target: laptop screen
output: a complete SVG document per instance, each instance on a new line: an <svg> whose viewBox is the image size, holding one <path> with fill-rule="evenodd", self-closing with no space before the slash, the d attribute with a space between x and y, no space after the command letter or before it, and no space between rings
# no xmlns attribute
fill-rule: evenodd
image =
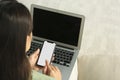
<svg viewBox="0 0 120 80"><path fill-rule="evenodd" d="M78 46L79 37L81 26L82 19L83 18L70 15L61 13L43 9L34 7L33 10L33 24L34 28L33 31L33 35L38 37L50 40L59 42L65 44L71 45L74 46Z"/></svg>

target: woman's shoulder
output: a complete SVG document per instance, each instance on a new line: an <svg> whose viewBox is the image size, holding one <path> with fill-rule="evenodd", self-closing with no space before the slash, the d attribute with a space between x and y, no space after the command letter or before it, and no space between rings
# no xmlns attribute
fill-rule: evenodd
<svg viewBox="0 0 120 80"><path fill-rule="evenodd" d="M34 70L32 70L32 80L55 80L55 79L49 76L43 74Z"/></svg>

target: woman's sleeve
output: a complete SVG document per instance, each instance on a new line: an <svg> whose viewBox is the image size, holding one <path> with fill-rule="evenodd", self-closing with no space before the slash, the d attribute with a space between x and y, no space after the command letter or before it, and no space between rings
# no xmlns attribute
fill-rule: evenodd
<svg viewBox="0 0 120 80"><path fill-rule="evenodd" d="M55 80L55 79L49 76L43 74L34 70L32 70L32 80Z"/></svg>

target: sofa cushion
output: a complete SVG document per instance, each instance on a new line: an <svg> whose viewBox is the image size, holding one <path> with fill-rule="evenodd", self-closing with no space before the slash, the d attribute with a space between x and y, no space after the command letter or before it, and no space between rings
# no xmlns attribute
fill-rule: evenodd
<svg viewBox="0 0 120 80"><path fill-rule="evenodd" d="M79 80L120 80L120 55L107 55L103 54L105 55L83 55L78 57L78 74Z"/></svg>

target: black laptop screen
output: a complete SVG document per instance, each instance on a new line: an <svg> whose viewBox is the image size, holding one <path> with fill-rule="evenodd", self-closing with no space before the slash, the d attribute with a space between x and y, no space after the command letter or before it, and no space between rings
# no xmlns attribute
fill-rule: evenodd
<svg viewBox="0 0 120 80"><path fill-rule="evenodd" d="M33 27L34 25L33 34L35 36L40 37L42 38L51 40L63 43L74 46L77 46L78 44L79 35L80 31L81 22L82 18L72 16L64 14L59 13L46 10L45 10L38 8L34 8L33 17Z"/></svg>

